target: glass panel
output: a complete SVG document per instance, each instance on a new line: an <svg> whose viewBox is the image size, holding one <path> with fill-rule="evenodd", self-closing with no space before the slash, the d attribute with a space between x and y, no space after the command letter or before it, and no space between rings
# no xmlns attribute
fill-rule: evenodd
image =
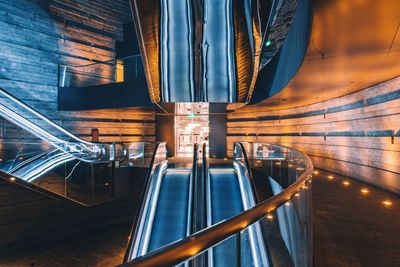
<svg viewBox="0 0 400 267"><path fill-rule="evenodd" d="M121 144L104 144L89 142L79 138L48 118L4 90L0 88L0 116L9 121L16 126L44 141L52 146L72 155L77 158L84 161L93 162L119 160L125 158L126 154L126 148Z"/></svg>
<svg viewBox="0 0 400 267"><path fill-rule="evenodd" d="M311 193L311 180L308 180L288 201L245 229L233 235L192 259L192 263L207 261L210 266L294 266L299 267L312 266L312 226ZM275 145L255 143L234 143L234 158L244 165L248 164L258 176L250 179L262 177L265 184L269 189L268 195L260 196L262 200L275 196L283 191L297 180L306 169L308 158L299 151L292 149ZM250 178L244 170L237 169L238 174L246 178Z"/></svg>
<svg viewBox="0 0 400 267"><path fill-rule="evenodd" d="M75 153L69 153L52 144L45 141L33 134L7 120L0 118L0 171L12 176L8 176L0 175L0 178L7 179L25 186L32 186L34 190L37 187L50 192L88 205L113 199L115 197L114 192L114 168L138 167L139 168L148 167L156 144L142 142L126 144L124 145L130 148L130 155L120 162L91 163L86 161L82 161L77 158Z"/></svg>
<svg viewBox="0 0 400 267"><path fill-rule="evenodd" d="M83 65L71 66L59 65L59 87L84 87L109 84L120 82L129 82L138 79L144 79L145 75L141 55L132 56L116 59L104 62L100 62Z"/></svg>
<svg viewBox="0 0 400 267"><path fill-rule="evenodd" d="M218 244L202 253L189 260L194 263L207 261L209 266L294 266L299 267L312 266L312 228L311 205L311 184L297 193L295 197L288 201L277 209L239 233L231 236ZM255 231L256 235L250 235L252 230Z"/></svg>

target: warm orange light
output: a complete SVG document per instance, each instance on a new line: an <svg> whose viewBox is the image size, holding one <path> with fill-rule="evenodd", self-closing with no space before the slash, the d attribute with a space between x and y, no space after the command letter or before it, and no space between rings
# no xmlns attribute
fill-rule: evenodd
<svg viewBox="0 0 400 267"><path fill-rule="evenodd" d="M116 72L115 74L116 78L116 82L123 82L124 80L124 64L123 60L117 60L116 68Z"/></svg>
<svg viewBox="0 0 400 267"><path fill-rule="evenodd" d="M17 179L14 177L10 177L10 181L15 181Z"/></svg>
<svg viewBox="0 0 400 267"><path fill-rule="evenodd" d="M239 226L243 229L246 228L248 226L248 222L246 221L245 221Z"/></svg>
<svg viewBox="0 0 400 267"><path fill-rule="evenodd" d="M387 207L392 206L393 203L389 200L385 200L381 203Z"/></svg>
<svg viewBox="0 0 400 267"><path fill-rule="evenodd" d="M272 221L274 217L273 216L272 214L269 214L265 217L267 217L267 219Z"/></svg>
<svg viewBox="0 0 400 267"><path fill-rule="evenodd" d="M291 205L290 202L286 202L285 205L286 206L290 206Z"/></svg>
<svg viewBox="0 0 400 267"><path fill-rule="evenodd" d="M335 179L333 178L335 177L331 175L330 174L327 178L331 180Z"/></svg>
<svg viewBox="0 0 400 267"><path fill-rule="evenodd" d="M281 165L281 162L277 162L274 164L278 165Z"/></svg>
<svg viewBox="0 0 400 267"><path fill-rule="evenodd" d="M226 161L227 159L225 156L224 160Z"/></svg>
<svg viewBox="0 0 400 267"><path fill-rule="evenodd" d="M299 193L297 193L293 196L298 197L299 197Z"/></svg>
<svg viewBox="0 0 400 267"><path fill-rule="evenodd" d="M190 256L191 254L193 256L197 254L200 250L198 247L194 247L188 250Z"/></svg>
<svg viewBox="0 0 400 267"><path fill-rule="evenodd" d="M319 171L314 171L314 173L313 171L314 175L318 175L319 173Z"/></svg>
<svg viewBox="0 0 400 267"><path fill-rule="evenodd" d="M366 188L362 188L360 191L361 193L365 195L369 193L370 191Z"/></svg>
<svg viewBox="0 0 400 267"><path fill-rule="evenodd" d="M344 181L342 184L345 186L349 186L350 184L350 182L348 181Z"/></svg>

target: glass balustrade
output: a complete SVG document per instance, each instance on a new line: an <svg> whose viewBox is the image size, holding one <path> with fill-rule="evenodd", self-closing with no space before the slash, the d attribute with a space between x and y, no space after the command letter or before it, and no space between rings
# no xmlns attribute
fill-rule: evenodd
<svg viewBox="0 0 400 267"><path fill-rule="evenodd" d="M91 142L81 139L50 119L4 90L0 88L0 177L7 180L47 193L69 198L87 205L109 200L115 198L115 168L148 168L155 147L154 143L139 142L127 143L99 143Z"/></svg>
<svg viewBox="0 0 400 267"><path fill-rule="evenodd" d="M94 62L89 64L72 66L73 65L59 65L59 87L85 87L109 84L113 83L126 82L142 78L144 79L145 76L141 54L135 55L107 61L103 62Z"/></svg>

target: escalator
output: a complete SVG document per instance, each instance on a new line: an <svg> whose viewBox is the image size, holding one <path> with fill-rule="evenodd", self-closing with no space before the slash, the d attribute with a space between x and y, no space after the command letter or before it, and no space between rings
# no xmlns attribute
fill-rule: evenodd
<svg viewBox="0 0 400 267"><path fill-rule="evenodd" d="M191 173L191 169L167 169L162 176L158 190L158 192L154 192L154 197L158 196L154 209L155 209L154 214L149 220L153 222L146 230L149 234L147 243L148 243L147 247L142 248L143 253L149 252L180 239L190 234L190 204L189 206L191 191L190 187Z"/></svg>
<svg viewBox="0 0 400 267"><path fill-rule="evenodd" d="M235 216L247 209L255 205L255 199L249 178L244 170L244 166L238 162L234 161L223 166L210 167L207 179L207 225L211 226L225 220ZM208 266L270 266L267 258L265 245L262 236L260 226L256 223L240 233L222 242L208 251Z"/></svg>
<svg viewBox="0 0 400 267"><path fill-rule="evenodd" d="M64 197L68 192L67 184L63 185L61 181L66 181L76 169L79 163L84 167L90 166L91 176L97 171L108 165L112 167L113 162L122 161L131 156L124 143L95 143L81 139L0 87L0 123L1 127L0 136L1 140L0 155L0 177L6 181L11 180L13 183L43 192L35 186L41 184L49 184L49 182L41 183L38 178L42 178L47 175L51 177L51 184L58 184L57 188L53 186L44 188ZM84 191L82 183L89 183L78 178L80 184L73 185L73 190ZM110 181L99 181L104 185L110 184ZM91 184L91 194L95 189ZM93 184L95 179L90 178Z"/></svg>
<svg viewBox="0 0 400 267"><path fill-rule="evenodd" d="M230 168L221 169L214 168L209 170L209 182L207 207L208 226L210 226L241 213L243 210L243 206L241 201L240 192L237 176L234 170ZM230 238L217 246L209 252L208 262L210 266L224 266L225 263L228 266L238 266L239 257L229 256L240 250L237 238Z"/></svg>
<svg viewBox="0 0 400 267"><path fill-rule="evenodd" d="M27 159L19 162L13 166L9 166L13 168L8 168L2 169L6 172L28 182L31 182L40 177L44 174L58 166L68 162L76 159L70 154L66 152L58 150L52 150L49 152L39 153L31 157L27 157Z"/></svg>
<svg viewBox="0 0 400 267"><path fill-rule="evenodd" d="M181 159L180 163L174 163L162 157L158 161L154 158L149 174L142 205L140 212L136 219L136 226L132 233L133 236L130 241L126 256L126 260L132 260L132 259L146 254L168 244L181 239L191 234L192 224L192 200L195 168L197 164L191 165L191 159ZM194 153L193 162L197 162L197 146L195 146ZM159 151L154 153L164 155L166 154ZM164 144L161 150L166 148Z"/></svg>
<svg viewBox="0 0 400 267"><path fill-rule="evenodd" d="M125 258L126 263L164 246L184 238L194 233L237 215L257 204L248 172L244 164L237 160L217 162L209 165L205 156L203 155L202 168L197 160L197 146L195 146L192 166L178 167L164 159L153 166L148 178L148 184L143 199L142 208L135 224ZM193 263L197 266L270 266L264 241L259 223L255 223L247 229L215 246ZM201 222L204 217L205 224Z"/></svg>

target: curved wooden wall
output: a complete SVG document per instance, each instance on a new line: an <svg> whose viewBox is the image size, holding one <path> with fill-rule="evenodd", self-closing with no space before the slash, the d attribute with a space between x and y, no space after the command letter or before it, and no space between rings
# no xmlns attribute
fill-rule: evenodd
<svg viewBox="0 0 400 267"><path fill-rule="evenodd" d="M400 76L393 79L345 96L307 106L275 111L268 111L266 107L249 106L228 114L227 137L229 150L235 141L255 141L279 144L296 148L305 152L311 157L316 168L324 169L357 179L400 194Z"/></svg>

